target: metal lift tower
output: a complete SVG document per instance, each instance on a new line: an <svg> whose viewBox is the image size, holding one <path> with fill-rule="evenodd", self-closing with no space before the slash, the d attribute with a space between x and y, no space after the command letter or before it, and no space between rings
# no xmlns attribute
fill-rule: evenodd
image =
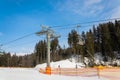
<svg viewBox="0 0 120 80"><path fill-rule="evenodd" d="M41 28L41 31L35 33L39 36L42 35L46 35L47 41L47 63L46 70L46 74L51 74L50 60L50 38L57 38L61 36L56 35L54 31L48 27L44 26L41 26L42 30Z"/></svg>

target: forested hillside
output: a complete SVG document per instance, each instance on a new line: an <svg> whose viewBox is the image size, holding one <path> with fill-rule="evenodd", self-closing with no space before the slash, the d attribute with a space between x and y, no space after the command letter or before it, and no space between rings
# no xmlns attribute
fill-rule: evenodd
<svg viewBox="0 0 120 80"><path fill-rule="evenodd" d="M93 24L93 29L90 29L90 30L86 32L82 32L82 34L77 34L79 33L75 30L74 29L69 32L68 35L68 41L69 47L66 48L64 44L64 48L62 48L59 44L59 39L56 38L51 40L51 61L56 61L64 59L69 58L72 56L74 56L78 57L78 61L80 61L84 63L84 58L87 57L94 65L94 55L98 53L100 53L102 55L103 61L108 62L106 61L111 61L118 59L120 60L120 21L115 20L117 21L113 22L109 22L100 24L98 26L94 26ZM15 67L19 66L24 67L32 67L36 65L37 64L46 62L47 46L46 40L42 40L37 43L36 42L34 53L30 53L32 54L21 56L13 55L9 54L11 53L1 52L3 54L0 54L0 66L8 66ZM81 57L78 56L81 55Z"/></svg>

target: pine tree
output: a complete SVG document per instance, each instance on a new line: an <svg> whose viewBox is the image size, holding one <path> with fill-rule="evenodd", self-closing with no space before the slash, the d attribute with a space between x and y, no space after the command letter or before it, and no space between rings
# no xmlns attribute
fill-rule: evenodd
<svg viewBox="0 0 120 80"><path fill-rule="evenodd" d="M77 31L73 30L69 33L68 38L68 42L69 46L73 48L74 52L74 54L78 54L76 53L77 51L77 47L79 40L79 33L78 35Z"/></svg>
<svg viewBox="0 0 120 80"><path fill-rule="evenodd" d="M89 56L91 61L94 63L94 52L95 54L94 49L94 36L91 30L88 32L87 31L86 38L86 46L87 52Z"/></svg>
<svg viewBox="0 0 120 80"><path fill-rule="evenodd" d="M47 47L45 39L43 42L42 40L38 42L35 47L35 52L34 52L36 56L36 64L42 63L47 61L46 60L47 48Z"/></svg>
<svg viewBox="0 0 120 80"><path fill-rule="evenodd" d="M112 58L110 59L113 59L113 54L111 46L111 41L110 34L108 26L108 24L103 24L101 25L102 35L102 46L101 46L104 51L103 57L104 56L106 62L108 60L108 56Z"/></svg>
<svg viewBox="0 0 120 80"><path fill-rule="evenodd" d="M117 45L117 50L120 55L120 21L117 21L116 19L115 23L116 31L116 38L118 39L114 40L118 43L117 44L116 47Z"/></svg>
<svg viewBox="0 0 120 80"><path fill-rule="evenodd" d="M59 44L58 43L58 39L56 38L52 40L51 43L51 52L52 50L51 57L53 58L50 58L54 61L58 60L57 59L58 54L57 53L57 48Z"/></svg>

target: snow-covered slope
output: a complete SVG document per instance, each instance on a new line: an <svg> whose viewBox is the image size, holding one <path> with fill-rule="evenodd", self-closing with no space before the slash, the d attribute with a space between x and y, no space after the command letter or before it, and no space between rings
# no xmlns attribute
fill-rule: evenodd
<svg viewBox="0 0 120 80"><path fill-rule="evenodd" d="M58 68L59 65L61 68L76 68L76 66L79 68L84 67L82 66L86 66L85 65L81 63L76 63L73 59L72 62L68 59L64 60L63 60L55 62L51 62L51 64L50 64L52 68ZM41 68L45 68L46 67L46 63L42 63L44 64L40 64L35 67L35 69L39 70Z"/></svg>
<svg viewBox="0 0 120 80"><path fill-rule="evenodd" d="M109 80L107 79L102 78L98 79L98 77L87 77L73 76L69 76L55 75L47 75L39 73L38 71L32 68L0 68L0 80Z"/></svg>
<svg viewBox="0 0 120 80"><path fill-rule="evenodd" d="M96 76L86 77L75 76L71 76L55 75L49 75L43 74L38 71L40 67L41 68L45 68L46 67L46 63L42 64L37 65L35 68L4 68L0 67L0 80L107 80L109 80L101 77L100 79ZM55 62L51 62L51 66L52 68L56 68L60 65L61 68L75 68L77 64L77 67L82 68L80 67L84 66L84 65L80 63L76 63L73 59L72 62L68 59L64 60Z"/></svg>
<svg viewBox="0 0 120 80"><path fill-rule="evenodd" d="M72 76L54 75L52 74L53 75L49 75L43 74L38 71L40 67L41 68L45 68L46 67L46 63L42 64L37 65L35 68L0 68L0 80L107 80L109 79L100 78L100 79L96 76L92 77L94 76L88 77ZM77 67L82 68L80 67L84 66L84 65L80 63L76 63L73 59L72 62L68 59L64 60L55 62L51 62L51 66L52 68L56 68L60 65L61 68L75 68L77 64Z"/></svg>
<svg viewBox="0 0 120 80"><path fill-rule="evenodd" d="M120 66L120 58L119 60L120 55L116 52L114 52L114 53L116 57L116 58L111 61L111 58L108 56L107 55L108 61L105 62L103 56L102 58L102 54L99 52L94 55L95 63L99 65L102 64L107 66L116 65L116 66Z"/></svg>

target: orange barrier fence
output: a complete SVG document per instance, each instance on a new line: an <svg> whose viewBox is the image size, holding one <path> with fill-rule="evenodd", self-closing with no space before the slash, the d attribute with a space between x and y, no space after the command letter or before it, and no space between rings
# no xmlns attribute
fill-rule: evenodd
<svg viewBox="0 0 120 80"><path fill-rule="evenodd" d="M107 78L111 80L120 80L120 68L116 68L110 67L112 68L104 67L97 67L93 68L51 68L51 74L59 75L74 76L90 77L94 76L98 76L98 78L103 77ZM40 71L41 73L45 73L45 69L42 69L41 67Z"/></svg>
<svg viewBox="0 0 120 80"><path fill-rule="evenodd" d="M93 68L84 68L86 69L82 68L76 68L78 69L72 68L52 68L51 70L51 74L63 75L74 76L82 76L80 75L85 76L94 76L92 75L97 76L97 69ZM41 74L42 73L45 73L45 69L40 69Z"/></svg>

